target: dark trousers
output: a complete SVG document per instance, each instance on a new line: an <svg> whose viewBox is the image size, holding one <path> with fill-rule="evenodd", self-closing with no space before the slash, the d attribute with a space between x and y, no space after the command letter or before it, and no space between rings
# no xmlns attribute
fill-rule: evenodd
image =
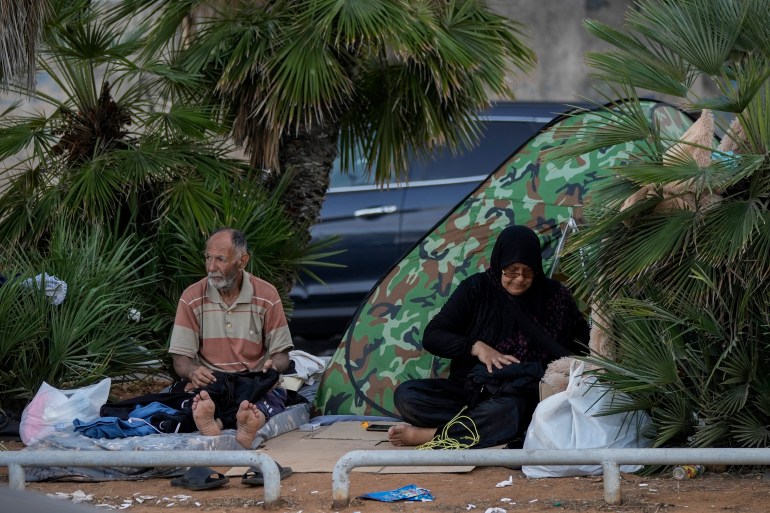
<svg viewBox="0 0 770 513"><path fill-rule="evenodd" d="M406 381L397 387L394 394L394 403L403 420L414 426L435 428L440 435L446 424L456 416L465 406L469 407L462 414L472 420L480 438L473 448L485 448L523 439L537 403L537 395L533 392L526 392L520 395L507 395L491 396L482 394L478 395L468 391L461 383L448 379L433 378ZM462 425L451 425L448 430L448 436L465 444L472 444L468 429Z"/></svg>

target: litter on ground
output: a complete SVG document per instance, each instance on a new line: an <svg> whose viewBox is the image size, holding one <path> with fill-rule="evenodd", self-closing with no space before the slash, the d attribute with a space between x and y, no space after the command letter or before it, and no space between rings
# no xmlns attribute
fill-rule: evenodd
<svg viewBox="0 0 770 513"><path fill-rule="evenodd" d="M508 476L510 477L506 480L499 482L494 486L499 487L511 486L513 483L513 478L512 476Z"/></svg>
<svg viewBox="0 0 770 513"><path fill-rule="evenodd" d="M427 489L416 487L418 486L411 484L398 489L392 490L368 493L360 496L357 498L375 500L383 502L393 502L401 500L414 501L420 501L425 502L434 500L434 498Z"/></svg>

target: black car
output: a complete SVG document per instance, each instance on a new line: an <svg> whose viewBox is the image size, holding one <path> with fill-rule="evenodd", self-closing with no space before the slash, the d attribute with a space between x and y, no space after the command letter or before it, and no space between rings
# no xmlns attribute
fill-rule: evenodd
<svg viewBox="0 0 770 513"><path fill-rule="evenodd" d="M305 275L290 293L295 307L289 326L296 342L334 338L342 334L359 304L384 274L449 212L515 151L555 117L572 108L564 104L547 102L500 102L480 114L484 132L477 147L454 157L448 150L429 162L414 161L408 171L409 180L407 184L392 183L385 187L378 187L365 178L360 168L343 175L336 164L331 177L331 184L322 210L320 223L313 227L312 235L315 240L337 235L342 239L332 249L346 250L329 260L346 266L342 268L315 268L314 272L324 280L323 285Z"/></svg>

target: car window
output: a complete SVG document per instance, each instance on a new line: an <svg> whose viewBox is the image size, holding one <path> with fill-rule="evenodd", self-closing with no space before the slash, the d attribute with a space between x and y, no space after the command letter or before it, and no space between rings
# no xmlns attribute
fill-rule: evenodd
<svg viewBox="0 0 770 513"><path fill-rule="evenodd" d="M483 123L483 130L479 144L471 150L464 149L455 156L448 150L441 150L430 160L412 159L408 173L410 182L419 181L462 178L474 176L487 175L493 171L541 128L546 123L534 121L488 121ZM365 177L365 159L358 158L349 172L342 174L339 157L334 162L330 179L330 187L334 188L356 186L370 186L374 184L374 176Z"/></svg>
<svg viewBox="0 0 770 513"><path fill-rule="evenodd" d="M484 130L482 134L480 143L470 151L466 150L455 156L448 150L441 151L430 161L416 161L412 163L409 174L411 181L461 178L470 176L487 175L492 172L507 158L542 127L545 123L539 122L489 121L484 123Z"/></svg>
<svg viewBox="0 0 770 513"><path fill-rule="evenodd" d="M365 176L365 165L366 161L362 158L357 158L354 162L353 168L344 174L342 171L340 158L339 157L334 160L330 177L330 188L334 188L356 186L373 185L374 181L373 175Z"/></svg>

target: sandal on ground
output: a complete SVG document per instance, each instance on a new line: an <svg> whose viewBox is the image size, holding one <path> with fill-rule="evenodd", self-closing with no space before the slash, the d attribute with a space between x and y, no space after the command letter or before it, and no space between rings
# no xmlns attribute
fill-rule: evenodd
<svg viewBox="0 0 770 513"><path fill-rule="evenodd" d="M171 480L172 486L182 487L194 491L206 490L220 487L229 482L229 479L223 474L215 471L208 467L192 467L181 476Z"/></svg>
<svg viewBox="0 0 770 513"><path fill-rule="evenodd" d="M247 472L243 474L242 480L242 484L254 486L259 486L264 485L264 476L258 467L250 467ZM289 467L284 467L276 463L278 466L280 474L280 481L293 474L293 470Z"/></svg>

